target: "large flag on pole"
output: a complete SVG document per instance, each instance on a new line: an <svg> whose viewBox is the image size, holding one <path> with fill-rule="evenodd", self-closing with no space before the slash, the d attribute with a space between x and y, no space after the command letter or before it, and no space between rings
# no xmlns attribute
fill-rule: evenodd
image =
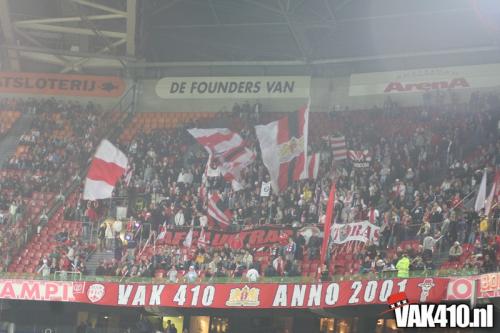
<svg viewBox="0 0 500 333"><path fill-rule="evenodd" d="M289 116L270 123L266 125L259 125L255 127L261 150L263 161L269 172L273 189L277 192L283 191L292 181L306 178L304 170L308 168L307 163L308 128L309 110L309 104L305 107L301 108L298 112L294 113Z"/></svg>
<svg viewBox="0 0 500 333"><path fill-rule="evenodd" d="M485 168L484 171L483 176L482 178L479 189L476 199L475 204L475 211L478 212L482 209L485 208L486 201L486 197L487 177L487 172Z"/></svg>
<svg viewBox="0 0 500 333"><path fill-rule="evenodd" d="M328 250L331 233L331 226L333 218L336 187L335 180L331 187L331 188L327 205L325 220L324 225L324 233L323 240L320 257L320 265L325 264L326 257Z"/></svg>
<svg viewBox="0 0 500 333"><path fill-rule="evenodd" d="M84 200L94 200L111 198L113 190L117 182L127 170L128 166L128 160L125 154L107 140L102 140L98 148L92 161L86 178L83 197Z"/></svg>

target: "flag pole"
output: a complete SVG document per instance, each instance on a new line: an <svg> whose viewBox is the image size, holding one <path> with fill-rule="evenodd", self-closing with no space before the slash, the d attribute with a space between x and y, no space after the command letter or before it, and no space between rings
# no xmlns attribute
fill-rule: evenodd
<svg viewBox="0 0 500 333"><path fill-rule="evenodd" d="M320 269L322 270L324 265L326 268L326 263L325 263L329 246L330 235L331 231L331 226L334 213L334 206L336 189L336 185L335 181L333 181L330 192L327 206L325 219L324 230L323 241L321 250L320 261Z"/></svg>

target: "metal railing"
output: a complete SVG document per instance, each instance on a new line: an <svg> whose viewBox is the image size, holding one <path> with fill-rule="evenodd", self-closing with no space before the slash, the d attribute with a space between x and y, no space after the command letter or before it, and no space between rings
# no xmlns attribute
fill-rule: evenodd
<svg viewBox="0 0 500 333"><path fill-rule="evenodd" d="M53 280L56 281L81 281L82 279L82 274L81 272L69 271L55 271L53 275Z"/></svg>
<svg viewBox="0 0 500 333"><path fill-rule="evenodd" d="M112 276L99 276L83 275L78 272L55 272L55 273L45 277L35 273L0 273L0 279L39 280L64 281L112 282L121 283L170 284L183 283L182 279L175 283L170 281L164 277L134 277ZM328 282L335 282L349 280L373 280L397 278L397 271L386 271L378 273L356 274L335 275L323 280L316 276L293 276L265 277L259 278L257 282L262 283L314 283L319 281ZM478 275L479 271L475 269L465 269L461 270L451 269L442 269L438 270L423 270L410 272L409 278L434 277L465 277ZM205 277L198 279L197 283L208 284L216 284L248 282L245 277L214 277L210 278Z"/></svg>

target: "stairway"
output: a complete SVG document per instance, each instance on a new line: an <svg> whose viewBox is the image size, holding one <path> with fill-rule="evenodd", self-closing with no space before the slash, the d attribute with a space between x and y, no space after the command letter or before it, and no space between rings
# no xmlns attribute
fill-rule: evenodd
<svg viewBox="0 0 500 333"><path fill-rule="evenodd" d="M114 258L114 254L113 251L109 251L103 250L105 251L97 251L93 253L86 263L87 270L90 276L95 274L95 270L99 264L100 260L106 261L110 261Z"/></svg>
<svg viewBox="0 0 500 333"><path fill-rule="evenodd" d="M20 138L25 132L29 130L33 119L32 115L27 113L23 113L19 119L15 122L7 135L3 140L0 140L0 167L2 167L10 158L15 152Z"/></svg>

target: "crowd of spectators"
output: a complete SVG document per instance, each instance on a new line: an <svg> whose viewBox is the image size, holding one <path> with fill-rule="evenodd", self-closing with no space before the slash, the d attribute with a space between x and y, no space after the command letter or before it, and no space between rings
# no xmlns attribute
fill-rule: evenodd
<svg viewBox="0 0 500 333"><path fill-rule="evenodd" d="M128 198L130 217L141 224L149 224L158 234L162 227L207 227L207 203L199 197L202 182L211 191L218 191L233 213L231 231L268 224L289 225L296 227L323 223L327 193L333 178L337 183L335 222L341 224L367 220L381 228L379 242L356 248L350 273L362 273L398 270L398 262L408 260L408 271L432 270L441 267L477 269L484 272L497 270L499 211L495 205L487 216L484 211L475 212L472 206L483 172L487 171L489 185L494 178L500 145L497 130L500 104L495 94L481 95L474 93L468 103L459 103L456 96L446 103L441 95L426 94L424 106L416 108L400 107L390 99L383 107L365 111L332 112L321 119L331 124L329 132L313 131L310 138L310 151L321 152L321 165L318 179L292 183L286 191L266 197L260 197L260 187L269 177L260 157L243 173L243 190L233 191L230 184L219 178L204 177L207 156L185 130L197 124L185 124L182 128L158 130L140 134L130 142L121 142L121 147L132 161L133 175L130 184L119 184L115 194ZM103 262L99 269L99 275L152 276L160 274L171 280L193 270L197 276L240 276L244 274L271 276L292 276L301 274L304 260L318 260L320 241L306 241L300 235L286 243L262 250L231 246L220 249L199 247L192 251L163 247L147 258L140 256L141 247L127 252L125 240L121 253L129 253L110 262ZM254 123L270 120L259 105L233 108L232 118L237 120L237 129L250 148L260 154L253 128ZM355 168L348 160L334 161L330 142L321 137L344 135L348 149L371 151L372 160L368 168ZM334 247L330 265L335 266L336 253ZM312 112L311 118L319 116Z"/></svg>
<svg viewBox="0 0 500 333"><path fill-rule="evenodd" d="M26 237L26 229L35 230L40 222L47 222L48 218L46 214L54 200L65 201L63 193L72 182L79 179L79 175L86 167L96 145L109 130L115 116L113 112L104 112L100 106L92 102L85 104L75 101L65 101L52 98L29 99L13 98L0 100L0 108L6 108L30 115L31 125L20 137L16 151L4 164L0 172L0 217L2 236L2 256L7 259L2 263L4 268L11 260L12 254L18 251Z"/></svg>
<svg viewBox="0 0 500 333"><path fill-rule="evenodd" d="M64 230L54 235L54 239L58 244L49 255L46 255L41 258L38 267L37 272L44 277L47 278L52 274L59 273L65 274L67 272L78 272L82 274L88 274L85 262L89 255L94 248L83 242L77 235L73 235L66 230Z"/></svg>

